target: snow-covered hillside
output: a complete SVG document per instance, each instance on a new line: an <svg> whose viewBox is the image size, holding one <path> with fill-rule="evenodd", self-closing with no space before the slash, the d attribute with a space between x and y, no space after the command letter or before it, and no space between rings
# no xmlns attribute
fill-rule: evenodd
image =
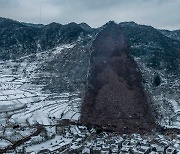
<svg viewBox="0 0 180 154"><path fill-rule="evenodd" d="M57 72L51 73L46 70L42 70L41 67L42 67L59 55L68 54L77 44L64 44L53 49L43 52L37 53L35 56L37 60L32 60L31 55L24 57L16 61L11 60L1 61L0 66L1 70L0 75L0 120L1 124L0 129L0 136L1 140L0 145L2 147L7 147L7 145L12 145L12 143L22 140L27 136L32 134L36 129L38 124L45 127L46 136L49 138L57 134L56 133L55 125L58 125L58 121L65 120L69 120L74 122L78 122L80 114L80 107L82 102L82 98L79 90L83 88L83 86L75 91L68 91L68 89L65 89L61 92L53 92L44 88L52 82L47 80L48 81L42 83L34 84L38 80L42 81L42 76L39 75L42 74L46 77L50 77L54 76L60 78ZM55 68L50 71L56 71ZM16 137L11 134L17 134ZM60 63L58 61L56 64Z"/></svg>
<svg viewBox="0 0 180 154"><path fill-rule="evenodd" d="M180 136L178 135L180 126L180 54L180 45L178 33L172 37L169 33L161 32L150 26L140 25L131 22L119 24L129 41L131 56L136 60L143 77L143 83L151 100L153 109L155 110L157 122L163 126L178 129L173 129L162 135L158 133L154 135L130 134L119 135L109 132L102 132L102 129L98 127L95 129L90 126L81 126L79 123L81 105L84 97L84 91L89 73L92 49L92 43L97 35L106 25L98 29L94 29L85 24L80 24L72 23L65 25L54 23L47 25L34 25L22 23L8 19L0 18L0 116L0 153L26 153L30 152L53 153L73 153L112 152L117 153L130 152L139 153L143 151L153 151L157 153L166 151L168 147L171 151L175 150L180 152Z"/></svg>
<svg viewBox="0 0 180 154"><path fill-rule="evenodd" d="M135 23L128 23L120 23L122 30L127 34L129 41L131 52L132 57L134 58L138 65L142 74L143 78L144 85L152 101L152 105L154 109L156 114L157 122L163 126L180 128L179 121L180 116L179 112L180 106L180 77L179 79L180 73L180 44L179 40L174 39L169 36L167 36L165 32L161 32L153 27L144 25L139 25Z"/></svg>

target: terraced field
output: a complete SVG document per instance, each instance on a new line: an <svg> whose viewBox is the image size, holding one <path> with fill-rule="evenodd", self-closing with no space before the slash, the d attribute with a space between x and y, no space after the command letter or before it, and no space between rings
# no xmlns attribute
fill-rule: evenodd
<svg viewBox="0 0 180 154"><path fill-rule="evenodd" d="M23 70L23 66L21 70L15 71L16 63L11 61L2 61L0 64L0 110L0 148L3 149L9 147L7 146L13 145L17 142L24 139L29 136L33 134L34 132L38 131L38 126L40 125L46 128L46 132L49 137L56 134L55 129L53 126L56 125L58 120L64 119L68 119L72 121L78 121L79 117L79 109L81 102L78 92L65 92L60 94L54 93L48 93L43 91L42 89L44 85L38 85L32 84L31 80L33 80L33 74L29 78L28 76L18 72L19 71ZM29 71L27 67L27 71Z"/></svg>

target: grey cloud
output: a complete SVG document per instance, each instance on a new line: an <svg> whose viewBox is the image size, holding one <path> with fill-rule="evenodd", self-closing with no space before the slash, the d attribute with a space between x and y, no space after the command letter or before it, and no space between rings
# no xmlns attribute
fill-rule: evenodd
<svg viewBox="0 0 180 154"><path fill-rule="evenodd" d="M22 21L29 22L38 23L41 21L45 24L55 21L64 24L74 21L79 23L81 22L85 22L94 27L100 26L104 24L110 20L115 20L116 22L129 21L134 21L141 24L146 24L154 26L158 28L176 29L180 29L180 22L179 18L180 14L179 8L180 8L180 0L0 0L0 16L11 18ZM42 20L40 20L40 7L41 9Z"/></svg>

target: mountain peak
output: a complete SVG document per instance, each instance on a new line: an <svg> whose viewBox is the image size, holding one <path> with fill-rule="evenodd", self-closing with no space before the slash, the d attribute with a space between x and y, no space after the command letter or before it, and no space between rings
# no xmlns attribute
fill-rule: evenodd
<svg viewBox="0 0 180 154"><path fill-rule="evenodd" d="M119 23L119 25L124 26L138 26L140 24L137 24L137 23L133 21L128 21L130 22L123 22Z"/></svg>
<svg viewBox="0 0 180 154"><path fill-rule="evenodd" d="M4 27L2 28L6 28L15 24L16 25L17 24L18 25L22 25L20 26L24 25L22 24L18 21L13 20L11 19L0 17L0 24L1 28Z"/></svg>
<svg viewBox="0 0 180 154"><path fill-rule="evenodd" d="M102 26L105 27L114 25L118 25L113 21L111 20L104 25Z"/></svg>
<svg viewBox="0 0 180 154"><path fill-rule="evenodd" d="M54 27L63 26L61 24L54 22L51 23L45 26Z"/></svg>
<svg viewBox="0 0 180 154"><path fill-rule="evenodd" d="M92 28L87 24L85 23L81 23L78 25L82 26L80 27L86 31L92 31L94 29Z"/></svg>

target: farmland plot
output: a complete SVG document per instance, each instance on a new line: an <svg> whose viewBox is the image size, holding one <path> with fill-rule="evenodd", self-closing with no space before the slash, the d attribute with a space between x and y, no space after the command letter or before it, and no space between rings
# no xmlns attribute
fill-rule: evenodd
<svg viewBox="0 0 180 154"><path fill-rule="evenodd" d="M53 127L59 120L68 119L72 121L78 121L79 117L79 109L81 101L80 97L78 92L65 92L60 94L43 92L43 85L36 85L31 83L32 78L33 80L33 75L30 77L25 76L23 73L19 73L20 69L17 72L13 71L16 63L11 61L0 62L0 69L1 67L0 76L0 148L4 149L12 145L21 140L23 140L38 130L39 125L44 126L47 138L52 136L56 134L55 127ZM41 133L41 136L37 137L39 142L43 142L45 138ZM31 139L28 143L32 144Z"/></svg>

